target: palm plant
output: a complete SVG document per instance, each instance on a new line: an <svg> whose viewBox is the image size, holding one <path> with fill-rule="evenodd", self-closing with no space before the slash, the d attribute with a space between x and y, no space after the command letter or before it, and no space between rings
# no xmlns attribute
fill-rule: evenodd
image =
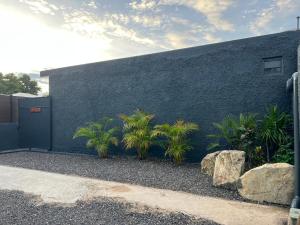
<svg viewBox="0 0 300 225"><path fill-rule="evenodd" d="M105 118L101 120L102 121L88 123L87 126L78 128L75 133L73 137L73 139L80 137L84 137L88 139L86 143L87 148L93 148L97 151L99 156L105 158L108 156L108 151L112 144L113 145L117 146L118 144L117 131L118 133L119 128L115 127L110 128L112 127L108 126L112 123L113 119L109 118Z"/></svg>
<svg viewBox="0 0 300 225"><path fill-rule="evenodd" d="M236 149L245 151L247 156L247 162L249 167L253 166L253 164L261 163L261 158L256 156L259 149L257 145L257 123L256 114L249 113L247 114L242 114L237 118L230 116L225 117L223 121L219 123L213 123L214 127L218 130L218 133L209 135L207 136L210 138L216 139L216 141L208 145L208 150L212 150L216 148L225 147L231 149ZM222 147L222 142L224 144Z"/></svg>
<svg viewBox="0 0 300 225"><path fill-rule="evenodd" d="M269 108L268 107L267 112L262 121L260 129L260 138L264 143L266 150L267 161L270 162L271 160L272 154L274 154L281 146L281 148L287 144L289 139L288 129L291 125L291 118L289 114L280 111L277 106L273 106Z"/></svg>
<svg viewBox="0 0 300 225"><path fill-rule="evenodd" d="M165 152L165 155L170 157L173 158L176 164L180 164L184 159L184 154L188 151L192 149L192 146L189 141L188 136L190 134L195 131L199 129L198 125L194 123L187 123L182 120L178 120L175 124L172 125L168 124L156 125L153 134L154 137L158 136L165 137L166 139L166 143L165 143L167 148Z"/></svg>
<svg viewBox="0 0 300 225"><path fill-rule="evenodd" d="M218 130L218 134L211 134L207 136L210 138L216 139L216 142L211 143L208 148L210 150L222 146L220 142L225 141L226 145L229 149L243 149L246 145L248 146L253 144L255 139L255 134L257 130L257 125L256 114L249 113L247 114L242 114L237 118L230 116L225 117L223 121L219 123L213 123L213 126Z"/></svg>
<svg viewBox="0 0 300 225"><path fill-rule="evenodd" d="M150 147L156 143L156 138L152 135L153 129L151 123L154 117L154 114L149 114L141 110L137 110L131 115L120 114L120 117L123 121L123 129L124 133L123 140L126 149L130 149L135 148L139 159L144 159L149 151Z"/></svg>

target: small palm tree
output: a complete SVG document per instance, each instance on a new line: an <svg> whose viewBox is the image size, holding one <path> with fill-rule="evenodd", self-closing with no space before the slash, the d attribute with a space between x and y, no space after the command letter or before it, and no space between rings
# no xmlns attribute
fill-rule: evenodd
<svg viewBox="0 0 300 225"><path fill-rule="evenodd" d="M166 139L166 144L165 142L166 148L165 155L170 157L173 158L176 164L180 164L184 159L184 154L188 151L192 149L192 146L188 138L188 135L195 131L199 130L199 128L197 124L193 123L187 123L182 120L178 120L175 124L172 125L168 124L156 125L153 134L153 136L158 136L165 137Z"/></svg>
<svg viewBox="0 0 300 225"><path fill-rule="evenodd" d="M153 129L151 125L151 123L155 115L149 114L140 110L136 110L132 115L129 115L121 114L120 117L123 121L124 124L123 129L124 133L123 140L126 149L130 149L135 148L139 159L143 159L146 157L147 153L152 145L156 143L154 136L152 135Z"/></svg>
<svg viewBox="0 0 300 225"><path fill-rule="evenodd" d="M268 162L270 162L272 156L280 146L284 146L288 141L289 137L288 130L291 125L291 120L292 122L290 115L284 112L281 112L277 106L273 106L269 108L268 107L267 112L262 121L260 129L260 137L265 144L267 159Z"/></svg>
<svg viewBox="0 0 300 225"><path fill-rule="evenodd" d="M112 123L113 119L109 118L105 118L98 122L92 122L87 124L87 126L78 128L75 133L73 137L73 139L80 137L84 137L88 139L86 143L87 148L93 148L97 151L99 156L105 159L108 155L108 151L112 144L113 145L117 146L118 144L118 139L116 135L119 129L118 127L109 128L109 125Z"/></svg>

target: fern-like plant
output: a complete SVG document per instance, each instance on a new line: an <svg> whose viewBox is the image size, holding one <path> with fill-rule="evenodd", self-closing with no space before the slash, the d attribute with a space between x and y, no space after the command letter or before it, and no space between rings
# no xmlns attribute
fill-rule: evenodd
<svg viewBox="0 0 300 225"><path fill-rule="evenodd" d="M126 149L136 149L137 153L139 159L144 159L149 151L150 147L156 143L156 139L153 135L153 128L151 124L154 117L154 115L145 112L141 110L137 110L131 115L127 115L123 114L119 115L123 122L123 133L124 131L123 141Z"/></svg>
<svg viewBox="0 0 300 225"><path fill-rule="evenodd" d="M208 135L209 138L216 139L216 142L211 143L208 147L208 150L213 150L211 149L222 147L226 147L230 149L236 149L245 150L244 148L248 146L253 145L256 138L257 127L257 123L256 114L248 113L250 114L242 114L237 118L230 116L225 117L220 123L213 123L213 126L219 131L215 134ZM225 142L225 146L222 146L222 142L226 141Z"/></svg>
<svg viewBox="0 0 300 225"><path fill-rule="evenodd" d="M184 156L186 152L192 149L192 146L188 137L188 135L195 131L199 129L198 125L194 123L189 123L182 121L184 120L179 120L174 124L172 125L168 124L156 125L153 134L153 136L157 137L158 136L166 138L166 144L165 142L166 148L165 155L170 157L174 160L176 164L180 164L184 159Z"/></svg>
<svg viewBox="0 0 300 225"><path fill-rule="evenodd" d="M117 146L118 144L118 140L117 136L116 136L119 129L118 127L110 127L111 123L112 123L113 119L109 118L105 118L98 122L91 122L86 125L88 126L78 128L75 133L73 137L73 139L80 137L84 137L88 139L87 140L86 144L87 148L93 148L97 151L99 156L105 158L108 156L108 151L112 144L113 145Z"/></svg>
<svg viewBox="0 0 300 225"><path fill-rule="evenodd" d="M273 106L269 108L268 108L266 114L263 119L261 123L260 131L259 135L261 140L264 142L264 146L266 150L267 161L270 162L273 154L275 154L278 149L282 149L288 142L290 138L288 132L288 130L291 125L291 119L290 115L284 112L281 112L277 106Z"/></svg>

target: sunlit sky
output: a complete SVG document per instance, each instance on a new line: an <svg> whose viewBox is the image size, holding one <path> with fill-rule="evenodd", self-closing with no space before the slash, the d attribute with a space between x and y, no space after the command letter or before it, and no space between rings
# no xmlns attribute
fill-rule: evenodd
<svg viewBox="0 0 300 225"><path fill-rule="evenodd" d="M0 0L0 71L5 73L12 72L21 72L37 74L41 70L117 58L201 45L235 39L296 29L296 13L300 14L300 0L80 0Z"/></svg>

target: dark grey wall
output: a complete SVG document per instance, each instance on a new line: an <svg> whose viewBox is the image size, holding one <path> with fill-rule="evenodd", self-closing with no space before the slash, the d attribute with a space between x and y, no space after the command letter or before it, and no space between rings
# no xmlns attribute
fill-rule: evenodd
<svg viewBox="0 0 300 225"><path fill-rule="evenodd" d="M96 120L104 116L115 116L121 113L131 113L135 109L140 108L157 115L156 122L168 122L172 123L177 119L183 119L200 124L201 131L194 138L196 148L188 157L193 161L198 161L206 152L206 147L209 141L205 136L213 131L212 122L220 121L228 114L238 114L242 112L254 112L262 114L267 106L277 103L282 109L289 110L289 102L285 90L286 81L297 68L297 48L300 38L300 32L295 31L204 46L142 56L57 69L42 72L41 76L50 76L50 93L52 97L53 129L53 149L59 151L69 151L73 152L84 151L83 142L72 140L72 135L75 129L86 122ZM277 74L263 74L263 58L283 56L284 72Z"/></svg>
<svg viewBox="0 0 300 225"><path fill-rule="evenodd" d="M17 149L18 147L18 125L15 123L0 123L0 150Z"/></svg>

